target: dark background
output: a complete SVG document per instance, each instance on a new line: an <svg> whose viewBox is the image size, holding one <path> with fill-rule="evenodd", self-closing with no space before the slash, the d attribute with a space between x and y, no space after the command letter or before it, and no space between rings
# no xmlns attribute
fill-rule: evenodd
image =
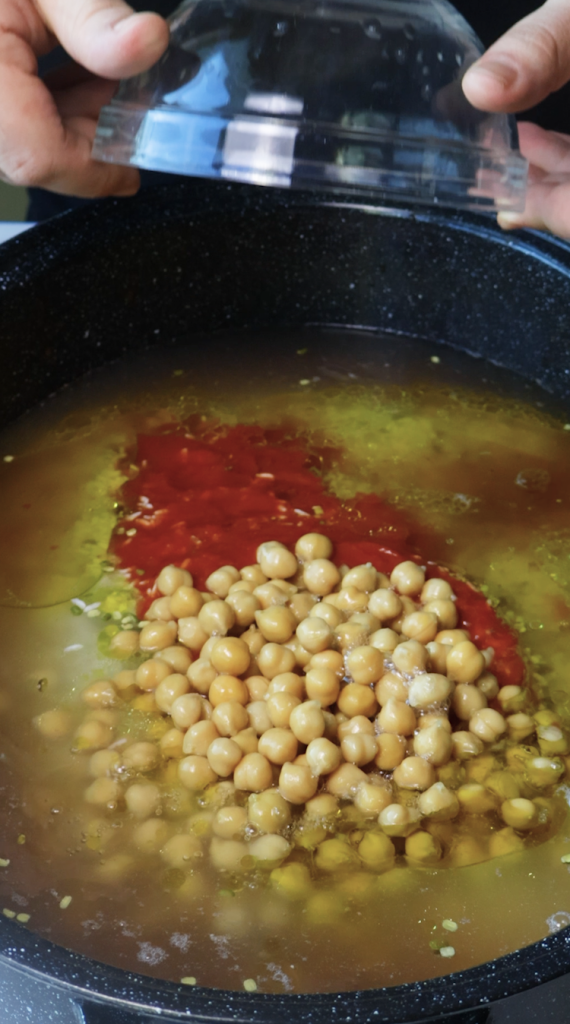
<svg viewBox="0 0 570 1024"><path fill-rule="evenodd" d="M519 20L529 14L539 6L534 0L456 0L455 6L477 32L486 47L490 45ZM524 115L525 119L533 120L545 128L570 134L570 83ZM27 217L31 221L40 221L71 208L85 205L86 201L73 199L35 189L30 191L30 204ZM138 10L154 10L166 17L178 4L172 0L152 0L146 5L143 0L130 0ZM169 176L155 174L151 172L143 172L143 186L160 181L169 181ZM53 56L61 64L61 53ZM54 62L52 58L45 67Z"/></svg>

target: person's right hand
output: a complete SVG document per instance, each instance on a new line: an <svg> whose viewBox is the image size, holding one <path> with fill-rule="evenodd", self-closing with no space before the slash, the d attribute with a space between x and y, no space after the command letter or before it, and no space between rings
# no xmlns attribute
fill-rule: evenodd
<svg viewBox="0 0 570 1024"><path fill-rule="evenodd" d="M463 80L464 91L471 104L481 110L514 113L529 109L570 81L570 0L548 0L543 6L516 25L498 41L469 69ZM506 229L529 227L545 230L570 239L570 135L548 132L531 123L519 124L521 150L530 162L529 187L525 211L521 214L499 214L499 224ZM568 121L570 131L570 109Z"/></svg>
<svg viewBox="0 0 570 1024"><path fill-rule="evenodd" d="M91 158L91 149L100 108L112 98L118 78L131 76L145 70L157 61L168 45L168 26L162 18L152 13L137 14L122 0L0 0L0 178L11 184L42 187L56 192L83 197L133 195L139 187L139 172L135 169L97 162ZM57 72L45 83L38 77L37 58L49 52L59 42L77 63Z"/></svg>

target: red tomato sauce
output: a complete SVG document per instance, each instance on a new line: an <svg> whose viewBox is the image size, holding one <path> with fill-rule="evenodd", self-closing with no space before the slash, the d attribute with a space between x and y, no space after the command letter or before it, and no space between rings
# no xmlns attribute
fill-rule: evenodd
<svg viewBox="0 0 570 1024"><path fill-rule="evenodd" d="M393 507L376 494L361 493L344 502L325 489L321 476L339 452L331 446L314 447L288 429L268 430L250 424L231 428L203 423L196 417L175 431L170 427L151 435L139 434L136 451L128 464L137 466L137 473L122 486L121 498L125 513L114 534L110 549L141 593L140 615L144 613L154 595L154 580L164 565L172 563L192 571L196 586L203 589L208 575L223 564L242 566L256 562L256 547L265 540L278 540L292 547L300 536L309 532L324 532L334 543L334 562L351 566L371 562L377 570L389 574L397 563L409 559L427 565L427 577L439 576L450 580L457 598L458 627L467 629L479 648L493 647L496 653L492 668L501 685L522 683L526 669L517 649L517 637L498 616L481 593L434 563L426 562L414 544L414 534L422 532L408 515Z"/></svg>

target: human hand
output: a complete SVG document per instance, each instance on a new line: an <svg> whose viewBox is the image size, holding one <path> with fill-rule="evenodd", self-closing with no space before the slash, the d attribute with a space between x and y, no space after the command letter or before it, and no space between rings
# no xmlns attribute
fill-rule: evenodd
<svg viewBox="0 0 570 1024"><path fill-rule="evenodd" d="M137 14L122 0L0 0L0 178L11 184L42 187L55 192L89 198L108 195L121 196L134 194L139 186L138 170L94 161L91 157L91 149L100 108L111 99L118 79L142 72L157 61L168 45L168 25L157 15L149 13ZM59 42L78 64L69 65L42 81L37 74L37 58L50 52Z"/></svg>
<svg viewBox="0 0 570 1024"><path fill-rule="evenodd" d="M570 3L566 0L548 0L543 6L516 25L490 48L486 53L466 74L463 81L465 95L471 104L481 110L514 113L529 109L570 80ZM519 125L521 150L530 163L529 187L525 211L520 214L503 213L498 216L499 224L506 229L529 227L545 230L570 239L570 137L556 132L548 132L531 123L523 123Z"/></svg>

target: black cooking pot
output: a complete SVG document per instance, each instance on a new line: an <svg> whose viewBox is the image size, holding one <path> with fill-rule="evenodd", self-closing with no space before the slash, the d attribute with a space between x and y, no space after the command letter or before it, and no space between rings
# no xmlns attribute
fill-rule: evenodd
<svg viewBox="0 0 570 1024"><path fill-rule="evenodd" d="M107 201L54 220L0 248L0 427L90 369L144 346L192 344L193 337L225 331L327 325L358 327L416 337L465 350L506 367L529 381L538 381L561 409L570 409L570 247L535 233L503 236L490 220L464 215L379 208L307 195L190 182L145 193L130 201ZM56 946L0 916L0 1020L16 1024L146 1024L190 1020L270 1024L428 1024L566 1024L570 1019L570 928L500 960L439 979L380 990L332 995L285 996L194 990L111 968Z"/></svg>

